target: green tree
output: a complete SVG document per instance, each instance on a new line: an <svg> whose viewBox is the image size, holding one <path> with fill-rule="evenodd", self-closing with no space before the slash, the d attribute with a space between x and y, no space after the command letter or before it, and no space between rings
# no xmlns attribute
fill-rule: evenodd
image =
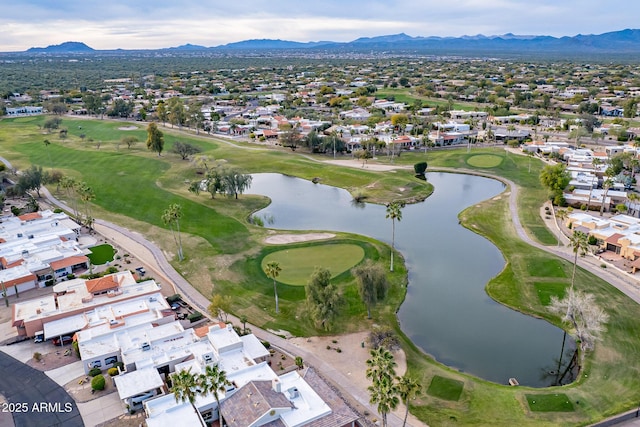
<svg viewBox="0 0 640 427"><path fill-rule="evenodd" d="M39 190L46 182L47 178L47 174L43 170L42 166L32 165L29 169L25 170L19 177L18 181L16 185L18 191L22 194L26 193L30 191L36 191L38 198L42 197L41 196Z"/></svg>
<svg viewBox="0 0 640 427"><path fill-rule="evenodd" d="M227 379L226 372L217 364L215 365L207 365L204 372L197 377L196 382L203 395L206 394L211 393L215 396L220 421L219 425L224 425L220 408L219 392L225 393L227 386L231 385L231 382Z"/></svg>
<svg viewBox="0 0 640 427"><path fill-rule="evenodd" d="M369 259L352 269L351 272L356 279L358 287L358 291L362 300L367 308L367 316L371 320L371 307L385 298L389 287L385 272L381 266Z"/></svg>
<svg viewBox="0 0 640 427"><path fill-rule="evenodd" d="M229 295L214 294L210 300L210 304L208 308L210 314L216 318L226 323L228 319L228 316L231 310L231 304L232 300Z"/></svg>
<svg viewBox="0 0 640 427"><path fill-rule="evenodd" d="M326 331L330 331L339 312L342 301L338 288L330 282L331 274L329 270L324 268L316 268L312 274L305 288L307 306L310 316L317 328L322 328Z"/></svg>
<svg viewBox="0 0 640 427"><path fill-rule="evenodd" d="M403 422L403 427L405 427L408 415L409 409L409 401L415 399L417 395L421 393L422 389L422 385L416 380L412 378L405 375L405 376L397 378L397 384L398 394L401 400L406 408L405 414Z"/></svg>
<svg viewBox="0 0 640 427"><path fill-rule="evenodd" d="M195 401L198 391L199 382L197 376L191 373L191 367L187 370L181 370L172 374L171 376L172 388L176 402L189 402L201 423L202 427L206 427L195 405Z"/></svg>
<svg viewBox="0 0 640 427"><path fill-rule="evenodd" d="M247 189L250 187L252 180L252 176L248 174L242 174L237 170L233 169L229 169L224 172L222 178L223 184L223 188L225 192L228 196L233 196L238 200L238 195L243 193Z"/></svg>
<svg viewBox="0 0 640 427"><path fill-rule="evenodd" d="M180 262L184 259L181 241L180 228L180 220L182 217L182 209L181 205L177 204L172 204L162 213L162 220L165 225L168 225L172 233L175 242L178 248L178 256Z"/></svg>
<svg viewBox="0 0 640 427"><path fill-rule="evenodd" d="M164 147L164 137L162 132L158 128L156 122L150 122L147 128L147 138L146 142L147 148L154 151L158 153L159 157Z"/></svg>
<svg viewBox="0 0 640 427"><path fill-rule="evenodd" d="M399 133L404 133L404 130L409 122L409 117L405 114L401 113L399 114L395 114L391 116L391 124L395 127L393 128L397 128Z"/></svg>
<svg viewBox="0 0 640 427"><path fill-rule="evenodd" d="M395 221L402 221L402 208L404 207L404 203L395 201L388 204L386 210L386 218L392 220L392 245L391 254L390 271L393 272L394 270L394 261L395 239Z"/></svg>
<svg viewBox="0 0 640 427"><path fill-rule="evenodd" d="M396 363L392 354L385 347L379 347L370 351L370 357L366 362L367 368L366 373L366 377L372 381L372 385L368 387L370 398L370 403L377 404L377 409L382 417L383 427L387 427L387 414L396 408L399 402L398 394L399 390L395 380L396 376L395 371Z"/></svg>
<svg viewBox="0 0 640 427"><path fill-rule="evenodd" d="M156 108L156 112L158 117L161 121L164 127L168 118L168 114L166 106L164 102L165 101L160 101L157 106Z"/></svg>
<svg viewBox="0 0 640 427"><path fill-rule="evenodd" d="M276 314L279 313L279 307L277 289L277 284L276 279L279 275L282 270L278 262L272 261L267 264L265 268L265 274L273 280L274 291L276 307Z"/></svg>
<svg viewBox="0 0 640 427"><path fill-rule="evenodd" d="M202 151L200 148L189 143L185 143L180 141L176 141L173 146L172 152L180 155L182 160L188 160L189 157Z"/></svg>
<svg viewBox="0 0 640 427"><path fill-rule="evenodd" d="M568 173L564 164L559 163L555 165L548 165L544 167L539 176L540 182L545 188L547 188L554 197L562 196L562 193L569 183L571 178L569 173Z"/></svg>
<svg viewBox="0 0 640 427"><path fill-rule="evenodd" d="M138 139L136 137L130 136L126 136L128 137L123 137L121 140L121 142L125 144L129 150L138 142Z"/></svg>

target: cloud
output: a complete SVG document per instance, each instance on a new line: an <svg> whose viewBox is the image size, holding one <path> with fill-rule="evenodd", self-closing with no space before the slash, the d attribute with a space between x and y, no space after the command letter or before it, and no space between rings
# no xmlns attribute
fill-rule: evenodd
<svg viewBox="0 0 640 427"><path fill-rule="evenodd" d="M97 49L130 48L158 48L190 43L212 46L252 38L276 38L301 41L324 40L347 41L363 36L372 36L405 32L414 36L455 36L479 34L492 35L510 32L518 34L545 34L557 36L606 32L635 27L636 17L640 11L640 1L626 6L624 15L604 2L592 0L539 0L534 3L528 0L459 0L455 2L407 0L328 0L320 2L304 2L297 0L252 0L210 3L199 0L151 0L123 1L68 0L56 2L48 0L22 0L4 5L0 21L0 51L23 50L32 46L44 46L70 40L82 41Z"/></svg>

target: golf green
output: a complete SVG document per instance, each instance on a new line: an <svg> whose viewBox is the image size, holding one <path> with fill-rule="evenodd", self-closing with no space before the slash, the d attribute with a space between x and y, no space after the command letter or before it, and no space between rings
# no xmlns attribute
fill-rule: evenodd
<svg viewBox="0 0 640 427"><path fill-rule="evenodd" d="M301 248L287 249L271 253L264 257L261 263L263 272L269 262L277 262L282 269L276 280L282 283L295 286L304 286L317 266L329 269L334 278L359 263L364 258L364 250L360 246L351 244L320 244Z"/></svg>
<svg viewBox="0 0 640 427"><path fill-rule="evenodd" d="M502 157L496 155L486 154L476 155L469 157L466 161L470 166L482 168L491 168L499 166L502 163L503 159Z"/></svg>

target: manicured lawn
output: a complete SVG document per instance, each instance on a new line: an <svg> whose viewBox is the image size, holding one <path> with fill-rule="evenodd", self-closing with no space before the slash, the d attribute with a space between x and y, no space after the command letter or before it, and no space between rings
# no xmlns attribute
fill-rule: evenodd
<svg viewBox="0 0 640 427"><path fill-rule="evenodd" d="M500 165L503 161L503 157L494 155L480 154L482 155L476 155L472 156L467 159L467 164L473 167L482 168L493 168Z"/></svg>
<svg viewBox="0 0 640 427"><path fill-rule="evenodd" d="M104 244L96 246L90 248L91 252L89 255L87 255L93 265L102 265L113 260L115 252L113 247L108 244Z"/></svg>
<svg viewBox="0 0 640 427"><path fill-rule="evenodd" d="M552 296L554 296L560 299L564 297L565 293L566 283L548 282L535 282L534 286L538 296L540 303L545 306L549 305Z"/></svg>
<svg viewBox="0 0 640 427"><path fill-rule="evenodd" d="M563 267L563 262L554 259L550 260L546 258L542 259L536 258L531 259L527 260L527 273L531 276L567 278L566 273Z"/></svg>
<svg viewBox="0 0 640 427"><path fill-rule="evenodd" d="M273 262L278 262L282 270L276 281L295 286L305 286L316 267L322 267L331 270L332 277L336 277L348 270L360 262L364 256L364 250L359 246L351 244L332 244L328 245L319 245L299 248L295 248L273 252L264 257L261 264L264 271L268 263Z"/></svg>
<svg viewBox="0 0 640 427"><path fill-rule="evenodd" d="M530 410L536 412L574 412L574 407L568 396L563 393L557 393L555 394L526 394L526 397Z"/></svg>
<svg viewBox="0 0 640 427"><path fill-rule="evenodd" d="M464 386L464 382L436 375L433 378L427 390L427 394L442 399L452 401L458 401L462 393Z"/></svg>

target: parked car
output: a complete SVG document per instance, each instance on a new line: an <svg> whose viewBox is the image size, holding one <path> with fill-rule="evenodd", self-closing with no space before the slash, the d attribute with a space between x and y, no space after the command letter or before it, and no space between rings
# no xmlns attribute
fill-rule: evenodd
<svg viewBox="0 0 640 427"><path fill-rule="evenodd" d="M70 344L73 340L71 336L61 336L63 337L54 338L52 341L53 344L57 346L61 346L65 345Z"/></svg>

